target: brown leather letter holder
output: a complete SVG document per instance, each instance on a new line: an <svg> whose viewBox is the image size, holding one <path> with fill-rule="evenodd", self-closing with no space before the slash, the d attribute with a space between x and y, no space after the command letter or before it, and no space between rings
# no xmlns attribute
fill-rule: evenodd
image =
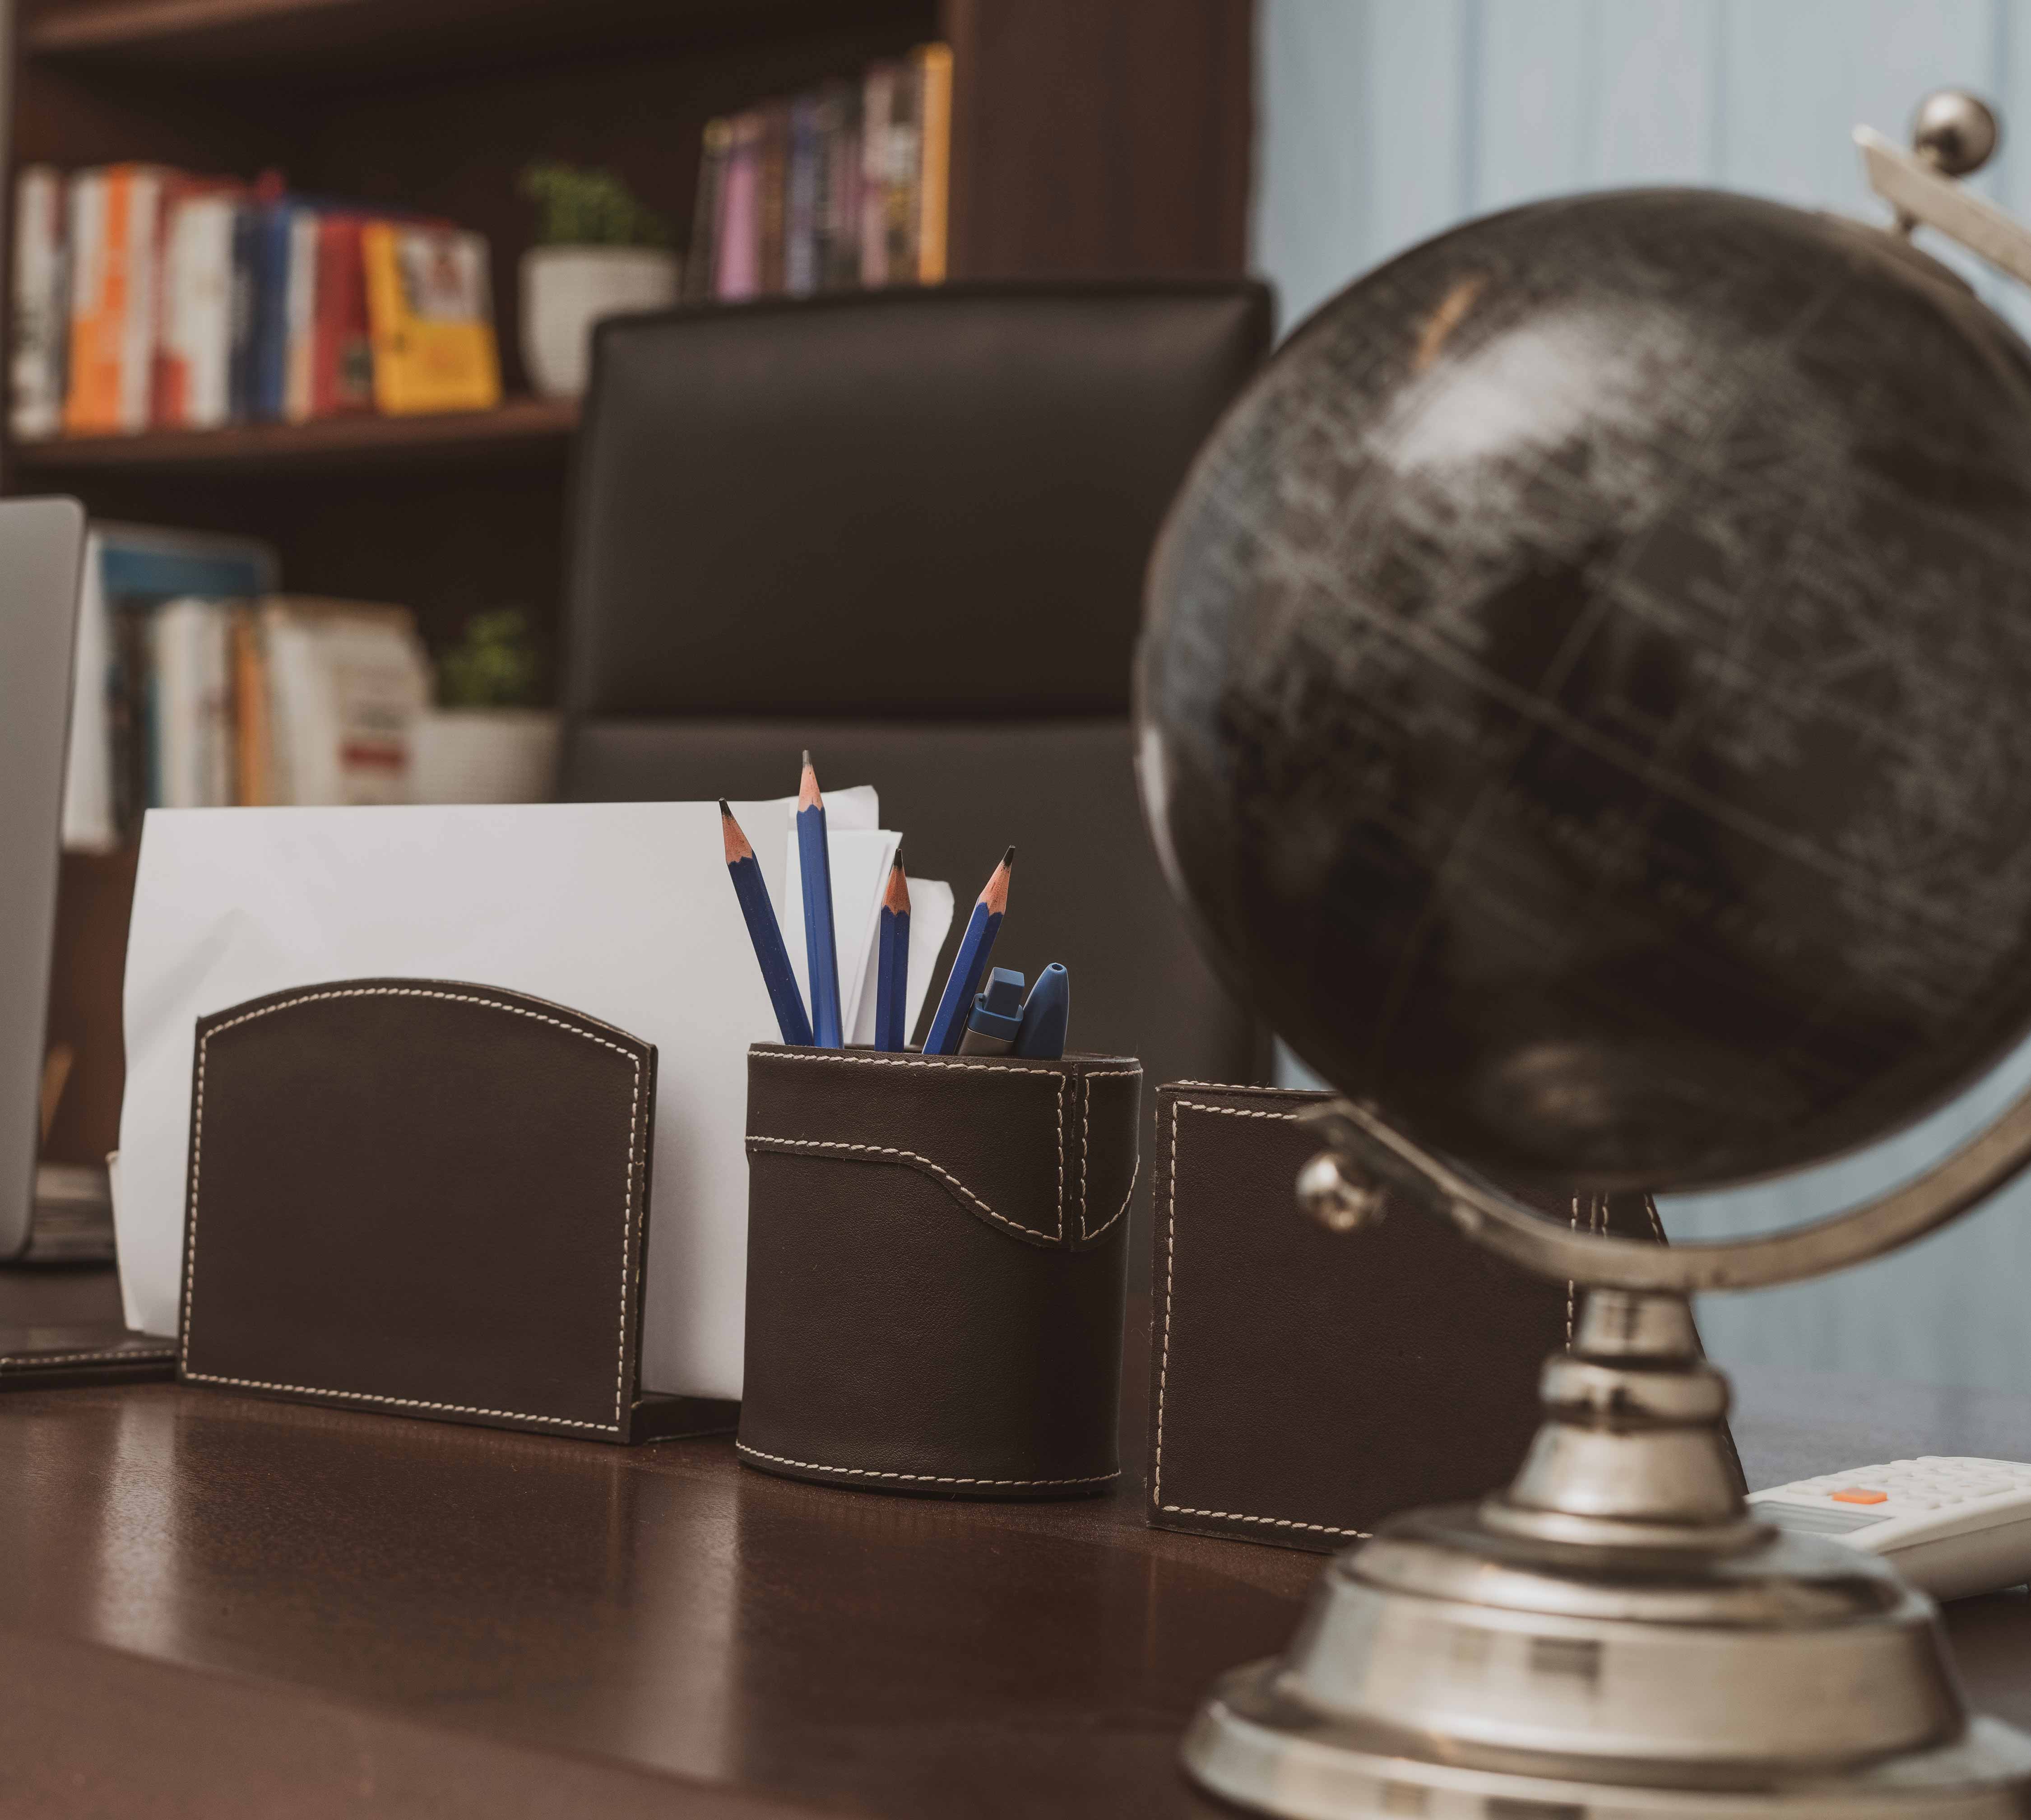
<svg viewBox="0 0 2031 1820"><path fill-rule="evenodd" d="M1058 1061L755 1046L750 1053L747 1140L751 1180L744 1392L737 1447L744 1464L774 1474L838 1486L953 1498L1063 1498L1105 1492L1118 1477L1117 1430L1127 1203L1135 1177L1140 1067L1131 1058L1070 1055Z"/></svg>
<svg viewBox="0 0 2031 1820"><path fill-rule="evenodd" d="M1150 1444L1146 1516L1152 1525L1325 1551L1364 1537L1380 1519L1416 1506L1478 1499L1513 1475L1541 1418L1537 1384L1544 1359L1571 1341L1574 1307L1570 1288L1523 1274L1420 1210L1392 1210L1379 1225L1336 1236L1302 1217L1294 1203L1296 1174L1322 1143L1299 1116L1324 1094L1183 1083L1159 1089L1154 1197ZM1662 1243L1665 1236L1648 1196L1619 1195L1537 1204L1582 1228Z"/></svg>
<svg viewBox="0 0 2031 1820"><path fill-rule="evenodd" d="M639 1391L639 1352L656 1076L655 1047L568 1009L501 988L427 979L376 978L306 986L248 1001L200 1020L196 1039L178 1375L184 1382L365 1411L619 1442L731 1428L733 1404Z"/></svg>

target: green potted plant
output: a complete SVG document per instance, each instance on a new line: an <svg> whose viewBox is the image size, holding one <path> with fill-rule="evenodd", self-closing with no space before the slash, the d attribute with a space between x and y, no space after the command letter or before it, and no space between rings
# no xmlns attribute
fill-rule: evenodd
<svg viewBox="0 0 2031 1820"><path fill-rule="evenodd" d="M541 697L541 669L527 616L519 609L510 607L475 614L467 621L458 643L440 656L436 666L437 706L420 717L412 748L412 784L416 800L432 803L523 803L550 800L555 795L559 721L555 713L537 705Z"/></svg>
<svg viewBox="0 0 2031 1820"><path fill-rule="evenodd" d="M583 393L587 378L590 330L604 316L666 306L677 299L680 273L668 223L640 203L621 179L609 170L581 169L560 162L537 162L521 173L521 189L537 207L536 241L521 261L521 343L525 365L535 390L546 396L574 397Z"/></svg>

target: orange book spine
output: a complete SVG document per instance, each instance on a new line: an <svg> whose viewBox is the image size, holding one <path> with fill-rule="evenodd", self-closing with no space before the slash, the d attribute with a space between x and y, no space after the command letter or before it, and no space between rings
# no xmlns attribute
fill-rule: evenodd
<svg viewBox="0 0 2031 1820"><path fill-rule="evenodd" d="M110 433L121 428L121 375L129 286L127 259L133 187L130 170L117 168L82 173L73 181L73 213L74 270L70 334L70 382L65 410L65 428L72 434Z"/></svg>
<svg viewBox="0 0 2031 1820"><path fill-rule="evenodd" d="M921 103L919 203L918 276L920 283L943 283L948 272L950 151L952 119L952 53L947 44L935 42L919 47L913 54L919 65Z"/></svg>

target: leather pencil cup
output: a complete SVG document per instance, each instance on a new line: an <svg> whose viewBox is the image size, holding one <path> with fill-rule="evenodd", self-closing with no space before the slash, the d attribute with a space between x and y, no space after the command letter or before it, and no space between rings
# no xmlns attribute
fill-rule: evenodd
<svg viewBox="0 0 2031 1820"><path fill-rule="evenodd" d="M1052 1061L756 1046L750 1050L747 1144L751 1173L745 1373L737 1449L743 1464L771 1473L833 1485L952 1498L1062 1499L1105 1492L1119 1475L1116 1441L1127 1207L1136 1173L1140 1065L1131 1058L1076 1055Z"/></svg>

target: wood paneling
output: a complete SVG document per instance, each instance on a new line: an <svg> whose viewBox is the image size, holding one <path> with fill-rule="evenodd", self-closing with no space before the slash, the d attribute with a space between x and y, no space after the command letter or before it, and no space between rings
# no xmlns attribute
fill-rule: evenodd
<svg viewBox="0 0 2031 1820"><path fill-rule="evenodd" d="M1142 273L1235 274L1244 269L1251 117L1251 4L1239 0L944 0L943 32L955 49L952 261L954 276L975 278Z"/></svg>

